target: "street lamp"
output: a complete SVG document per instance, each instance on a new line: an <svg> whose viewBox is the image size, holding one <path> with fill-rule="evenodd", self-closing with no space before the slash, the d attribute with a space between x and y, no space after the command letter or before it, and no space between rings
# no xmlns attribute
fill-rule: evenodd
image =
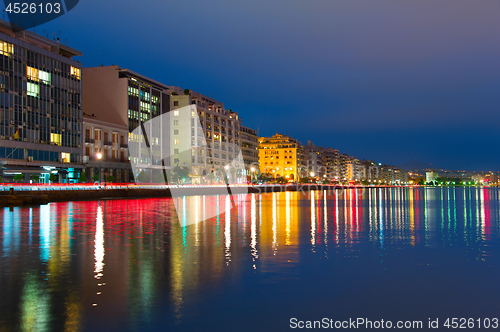
<svg viewBox="0 0 500 332"><path fill-rule="evenodd" d="M97 158L99 161L98 166L99 164L99 176L98 174L99 178L99 188L101 185L101 170L100 161L102 157L102 154L101 153L97 153Z"/></svg>

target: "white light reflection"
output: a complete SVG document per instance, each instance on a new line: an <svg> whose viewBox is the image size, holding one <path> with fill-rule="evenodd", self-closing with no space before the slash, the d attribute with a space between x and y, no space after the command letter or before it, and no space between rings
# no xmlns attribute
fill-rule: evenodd
<svg viewBox="0 0 500 332"><path fill-rule="evenodd" d="M226 265L228 265L231 260L231 253L230 249L231 243L231 220L230 211L231 205L230 196L228 195L226 196L225 209L225 230L224 234L225 238L225 249Z"/></svg>
<svg viewBox="0 0 500 332"><path fill-rule="evenodd" d="M255 263L258 258L257 242L256 221L256 207L255 194L252 194L251 205L251 253L254 264L253 263L253 268L256 269L256 265Z"/></svg>
<svg viewBox="0 0 500 332"><path fill-rule="evenodd" d="M199 231L200 213L199 209L200 205L200 196L196 196L194 197L195 199L195 246L196 248L199 244Z"/></svg>
<svg viewBox="0 0 500 332"><path fill-rule="evenodd" d="M96 227L94 244L94 248L95 268L94 273L96 273L94 277L99 280L103 275L102 270L103 272L105 250L104 247L104 232L103 217L102 208L99 202L97 210Z"/></svg>
<svg viewBox="0 0 500 332"><path fill-rule="evenodd" d="M335 198L335 243L338 244L339 244L339 208L338 195L336 191L334 192Z"/></svg>

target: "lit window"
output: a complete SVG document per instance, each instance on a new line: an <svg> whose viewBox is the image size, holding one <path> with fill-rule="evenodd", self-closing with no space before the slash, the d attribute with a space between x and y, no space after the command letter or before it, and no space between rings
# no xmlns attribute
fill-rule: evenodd
<svg viewBox="0 0 500 332"><path fill-rule="evenodd" d="M179 120L174 120L174 125L178 125L179 124Z"/></svg>
<svg viewBox="0 0 500 332"><path fill-rule="evenodd" d="M39 73L38 77L41 82L48 84L51 82L51 74L47 72L40 70L39 69Z"/></svg>
<svg viewBox="0 0 500 332"><path fill-rule="evenodd" d="M174 110L173 114L174 112L174 116L178 116L179 115L179 111L178 110Z"/></svg>
<svg viewBox="0 0 500 332"><path fill-rule="evenodd" d="M71 66L71 75L78 79L81 79L81 70L82 69L78 68Z"/></svg>
<svg viewBox="0 0 500 332"><path fill-rule="evenodd" d="M30 80L37 81L38 83L39 79L39 70L35 68L28 66L27 67L27 76Z"/></svg>
<svg viewBox="0 0 500 332"><path fill-rule="evenodd" d="M68 153L62 152L61 155L61 161L64 163L70 163L70 153Z"/></svg>
<svg viewBox="0 0 500 332"><path fill-rule="evenodd" d="M174 144L179 144L179 140L178 139L174 139Z"/></svg>
<svg viewBox="0 0 500 332"><path fill-rule="evenodd" d="M39 95L39 86L36 84L27 82L27 94L30 96L34 97L38 97Z"/></svg>
<svg viewBox="0 0 500 332"><path fill-rule="evenodd" d="M13 44L8 43L3 41L0 41L0 54L2 54L9 57L12 55L13 51Z"/></svg>
<svg viewBox="0 0 500 332"><path fill-rule="evenodd" d="M51 143L55 143L53 144L58 145L60 146L61 144L61 134L59 134L51 133L50 138Z"/></svg>

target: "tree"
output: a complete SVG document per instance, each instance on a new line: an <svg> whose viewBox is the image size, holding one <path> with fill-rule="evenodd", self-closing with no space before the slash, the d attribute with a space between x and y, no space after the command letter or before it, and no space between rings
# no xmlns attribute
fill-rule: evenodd
<svg viewBox="0 0 500 332"><path fill-rule="evenodd" d="M81 183L85 183L87 180L87 176L86 172L82 171L84 172L81 172L79 179L80 184Z"/></svg>
<svg viewBox="0 0 500 332"><path fill-rule="evenodd" d="M14 181L16 182L20 181L24 178L23 174L16 174L14 177Z"/></svg>
<svg viewBox="0 0 500 332"><path fill-rule="evenodd" d="M115 179L115 177L113 176L107 176L106 179L107 182L113 182Z"/></svg>
<svg viewBox="0 0 500 332"><path fill-rule="evenodd" d="M186 89L183 90L183 91L185 95L189 95L190 94L190 90L186 88Z"/></svg>
<svg viewBox="0 0 500 332"><path fill-rule="evenodd" d="M277 176L275 181L277 182L275 183L281 184L285 184L289 181L287 179L281 176Z"/></svg>
<svg viewBox="0 0 500 332"><path fill-rule="evenodd" d="M0 175L0 183L4 182L3 181L3 179Z"/></svg>
<svg viewBox="0 0 500 332"><path fill-rule="evenodd" d="M174 92L172 92L171 95L178 95L178 93Z"/></svg>
<svg viewBox="0 0 500 332"><path fill-rule="evenodd" d="M53 182L57 181L58 178L57 175L53 174L50 174L49 179L50 182L55 183Z"/></svg>
<svg viewBox="0 0 500 332"><path fill-rule="evenodd" d="M93 181L99 181L99 174L94 174L92 178Z"/></svg>
<svg viewBox="0 0 500 332"><path fill-rule="evenodd" d="M39 181L40 177L39 175L31 175L31 179L36 183L38 183L40 180Z"/></svg>

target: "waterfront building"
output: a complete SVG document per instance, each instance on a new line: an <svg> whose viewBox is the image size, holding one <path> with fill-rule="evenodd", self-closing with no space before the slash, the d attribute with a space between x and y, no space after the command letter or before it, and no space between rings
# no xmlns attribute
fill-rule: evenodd
<svg viewBox="0 0 500 332"><path fill-rule="evenodd" d="M164 182L164 175L166 169L171 169L170 152L171 133L170 128L170 98L171 88L157 81L127 69L114 65L87 68L83 68L83 109L86 114L93 114L100 125L108 128L102 134L106 131L112 135L107 137L112 141L107 141L109 153L105 165L101 164L101 173L106 174L112 174L119 178L129 181L141 178L145 182L154 182L159 179ZM104 143L98 146L91 142L85 142L85 150L94 156L88 155L89 168L95 169L97 152L96 148L105 150L104 136L98 138ZM135 173L131 175L127 174L130 169L122 164L122 149L127 147L131 150L139 153L129 153L128 158ZM122 141L120 135L126 127L128 132L127 139ZM119 138L119 142L114 143L114 150L112 139L113 131ZM146 142L148 153L143 151L142 146ZM157 117L158 121L149 121ZM113 161L113 150L116 154Z"/></svg>
<svg viewBox="0 0 500 332"><path fill-rule="evenodd" d="M172 148L173 154L173 166L188 167L191 180L195 183L217 182L223 181L226 176L232 184L244 182L247 174L245 166L246 162L240 148L243 143L240 138L241 120L238 113L226 109L223 103L202 94L187 89L183 90L179 87L172 87L172 106L173 114L171 118L171 124L173 132ZM189 110L185 111L187 106Z"/></svg>
<svg viewBox="0 0 500 332"><path fill-rule="evenodd" d="M128 156L128 127L124 125L120 125L107 122L101 120L94 114L88 114L84 113L83 117L84 137L84 141L83 162L86 167L85 172L85 178L88 182L94 179L94 176L100 173L100 179L103 181L110 177L116 182L131 182L131 168ZM99 160L98 155L101 157Z"/></svg>
<svg viewBox="0 0 500 332"><path fill-rule="evenodd" d="M242 125L240 127L240 133L241 149L244 161L247 174L253 177L258 173L259 169L259 136L258 131Z"/></svg>
<svg viewBox="0 0 500 332"><path fill-rule="evenodd" d="M56 175L60 182L76 182L82 167L82 116L81 97L82 87L81 64L72 58L83 54L79 51L27 30L15 31L10 23L0 19L0 164L2 165L4 181L13 181L14 174L23 174L25 182L49 182L50 175Z"/></svg>
<svg viewBox="0 0 500 332"><path fill-rule="evenodd" d="M271 137L261 137L259 140L259 164L261 173L266 174L273 178L277 178L282 177L288 180L296 180L298 175L298 165L305 170L307 163L304 163L304 157L300 157L305 155L305 149L301 148L301 144L295 139L291 137L283 135L277 133Z"/></svg>
<svg viewBox="0 0 500 332"><path fill-rule="evenodd" d="M439 176L438 172L433 171L430 171L426 172L426 182L432 182L436 181Z"/></svg>

